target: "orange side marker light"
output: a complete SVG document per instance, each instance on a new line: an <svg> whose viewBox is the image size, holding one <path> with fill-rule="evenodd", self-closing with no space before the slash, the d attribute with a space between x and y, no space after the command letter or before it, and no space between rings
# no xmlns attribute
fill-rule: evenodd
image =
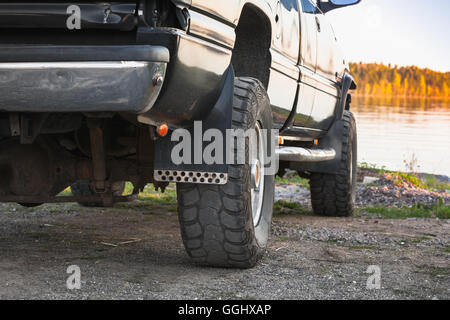
<svg viewBox="0 0 450 320"><path fill-rule="evenodd" d="M157 127L157 133L160 137L164 137L168 134L169 130L169 128L167 124L163 124Z"/></svg>

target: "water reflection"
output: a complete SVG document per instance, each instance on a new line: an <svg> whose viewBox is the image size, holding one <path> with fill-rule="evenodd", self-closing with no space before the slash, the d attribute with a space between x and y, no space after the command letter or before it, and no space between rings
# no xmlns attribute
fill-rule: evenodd
<svg viewBox="0 0 450 320"><path fill-rule="evenodd" d="M359 160L396 170L406 170L405 162L410 162L415 157L418 162L415 169L419 171L440 174L450 175L450 100L416 99L395 98L389 97L384 98L358 97L353 99L352 108L357 117L359 138Z"/></svg>
<svg viewBox="0 0 450 320"><path fill-rule="evenodd" d="M432 99L418 98L396 97L386 96L388 97L357 97L353 98L353 102L352 106L358 108L358 111L374 111L374 107L381 106L385 106L391 108L397 112L404 113L408 113L412 110L421 110L425 111L430 110L446 108L450 108L450 99Z"/></svg>

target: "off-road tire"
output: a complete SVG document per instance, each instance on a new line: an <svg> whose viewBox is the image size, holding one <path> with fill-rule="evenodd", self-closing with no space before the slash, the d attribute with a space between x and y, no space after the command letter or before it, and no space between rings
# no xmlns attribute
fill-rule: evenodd
<svg viewBox="0 0 450 320"><path fill-rule="evenodd" d="M315 214L322 216L347 217L353 215L356 191L357 165L357 131L355 118L351 112L345 111L342 121L344 122L344 135L342 141L342 151L339 171L334 174L312 173L310 180L311 197L313 210Z"/></svg>
<svg viewBox="0 0 450 320"><path fill-rule="evenodd" d="M258 224L254 227L251 200L251 171L249 163L244 165L229 165L229 179L226 185L177 184L178 207L182 238L188 255L196 262L202 265L220 267L250 268L256 265L264 254L270 231L273 210L274 194L274 176L265 176L261 217ZM269 99L265 89L258 80L251 78L235 78L235 92L233 100L233 128L246 130L255 128L257 120L262 129L272 129L273 122ZM249 147L247 142L246 147L247 154Z"/></svg>
<svg viewBox="0 0 450 320"><path fill-rule="evenodd" d="M96 194L90 185L89 181L80 181L71 185L71 191L73 196L95 196ZM113 184L112 190L114 196L122 196L125 189L125 182L117 182ZM81 206L88 207L103 207L102 203L90 202L78 202Z"/></svg>

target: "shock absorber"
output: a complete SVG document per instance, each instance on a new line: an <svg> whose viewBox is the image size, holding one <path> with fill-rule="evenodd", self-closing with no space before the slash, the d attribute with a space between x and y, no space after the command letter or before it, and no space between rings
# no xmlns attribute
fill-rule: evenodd
<svg viewBox="0 0 450 320"><path fill-rule="evenodd" d="M103 121L101 119L90 118L88 121L88 126L90 133L91 150L93 171L94 183L94 187L96 192L101 193L105 193L107 190L106 181L107 177L106 166L105 150L104 145L104 138L102 126Z"/></svg>

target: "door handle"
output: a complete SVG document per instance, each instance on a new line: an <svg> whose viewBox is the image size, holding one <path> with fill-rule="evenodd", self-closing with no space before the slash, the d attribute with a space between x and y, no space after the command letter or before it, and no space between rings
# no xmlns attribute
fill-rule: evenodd
<svg viewBox="0 0 450 320"><path fill-rule="evenodd" d="M318 31L319 32L321 32L321 26L319 18L316 16L315 18Z"/></svg>

